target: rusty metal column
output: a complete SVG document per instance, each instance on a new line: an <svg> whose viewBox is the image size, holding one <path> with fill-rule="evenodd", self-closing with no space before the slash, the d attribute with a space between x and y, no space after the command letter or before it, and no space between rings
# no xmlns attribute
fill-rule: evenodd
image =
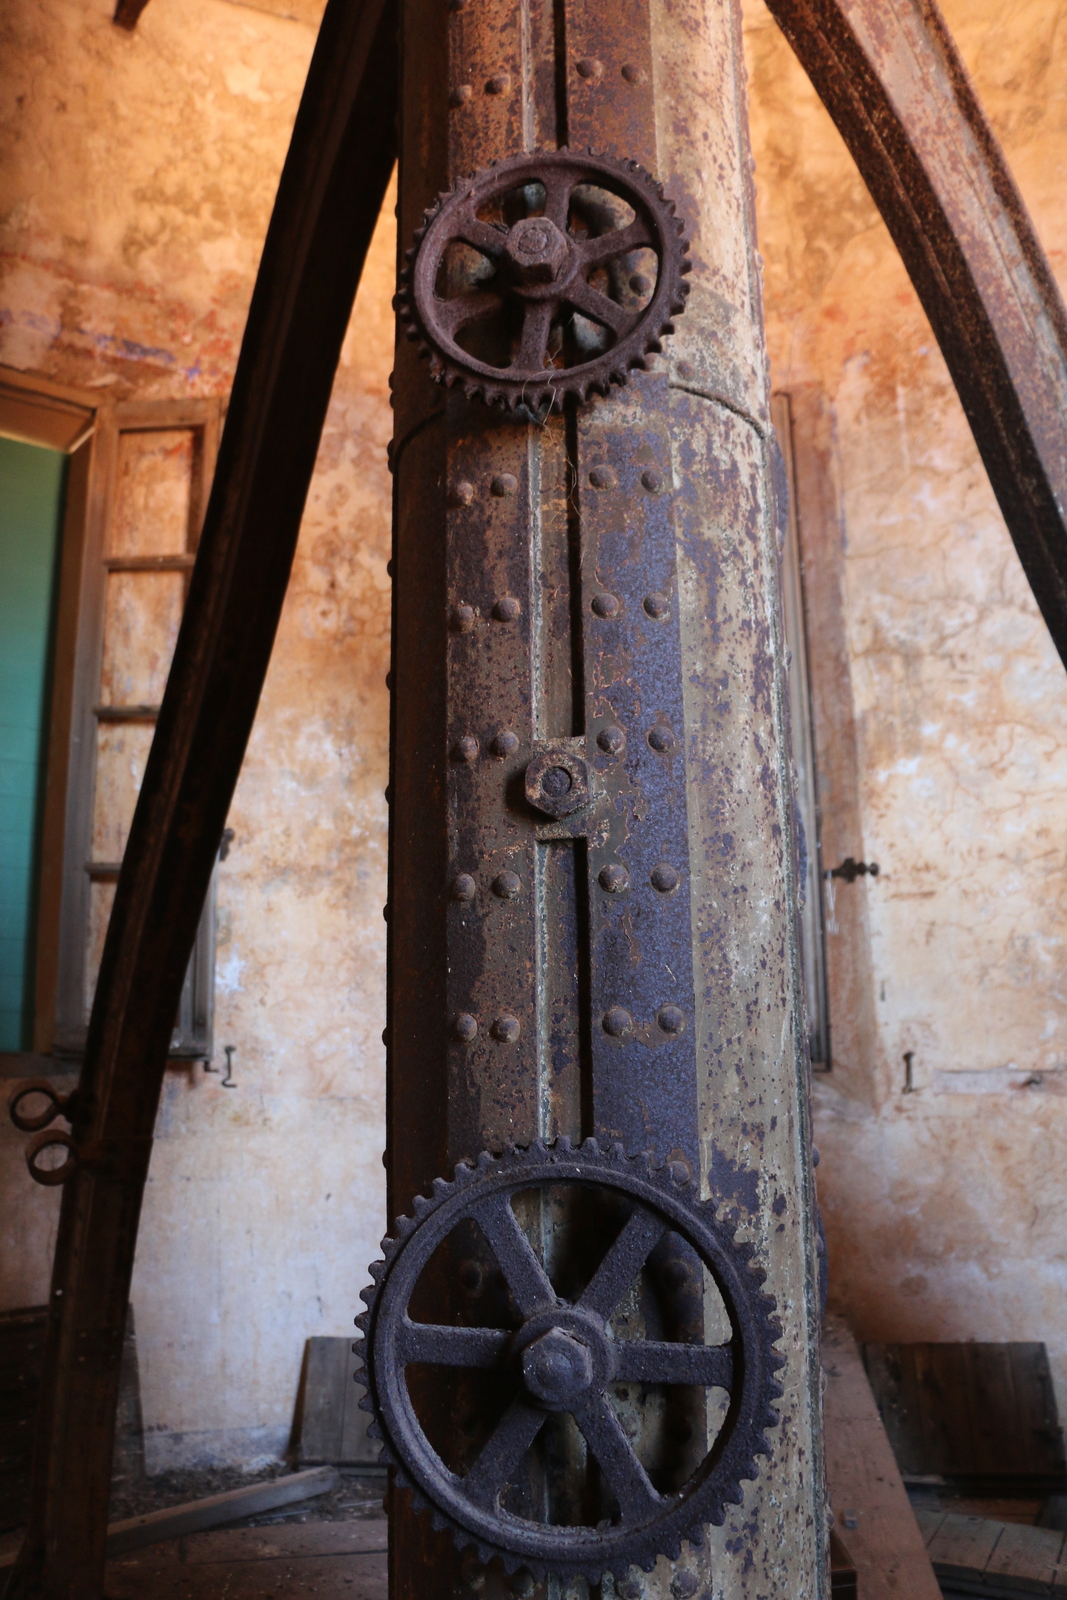
<svg viewBox="0 0 1067 1600"><path fill-rule="evenodd" d="M377 1420L401 1475L392 1493L391 1591L395 1598L582 1592L588 1583L626 1596L816 1597L828 1592L819 1416L817 1296L790 767L777 582L779 525L751 194L738 9L730 0L408 0L404 10L399 229L403 284L396 370L393 704L389 918L389 1213L401 1217L364 1322ZM551 1156L583 1198L599 1172L612 1195L591 1216L550 1194L542 1142L595 1139L616 1155ZM559 1561L528 1531L536 1517L556 1525ZM685 1506L716 1524L697 1548ZM540 1428L539 1464L519 1466ZM631 1328L607 1325L624 1299Z"/></svg>

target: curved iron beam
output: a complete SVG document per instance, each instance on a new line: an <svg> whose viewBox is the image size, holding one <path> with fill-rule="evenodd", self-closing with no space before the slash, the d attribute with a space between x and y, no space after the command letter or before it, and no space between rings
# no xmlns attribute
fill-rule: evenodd
<svg viewBox="0 0 1067 1600"><path fill-rule="evenodd" d="M768 5L848 146L903 259L945 358L1027 578L1063 661L1067 654L1067 312L1013 178L934 0L767 0Z"/></svg>
<svg viewBox="0 0 1067 1600"><path fill-rule="evenodd" d="M35 1443L29 1528L7 1591L8 1599L99 1600L102 1589L119 1363L140 1208L169 1043L198 920L268 666L341 345L396 153L397 25L394 0L329 0L305 86L254 290L214 482L175 654L122 866L96 991L73 1124L76 1170L65 1188L53 1271L41 1406Z"/></svg>

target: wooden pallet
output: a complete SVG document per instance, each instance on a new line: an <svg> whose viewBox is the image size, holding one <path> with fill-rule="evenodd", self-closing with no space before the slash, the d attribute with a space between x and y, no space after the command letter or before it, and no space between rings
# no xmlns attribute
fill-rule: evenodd
<svg viewBox="0 0 1067 1600"><path fill-rule="evenodd" d="M1064 1448L1046 1347L1040 1343L966 1343L866 1344L861 1347L866 1371L898 1464L904 1477L938 1476L992 1495L1003 1492L1053 1493L1065 1486Z"/></svg>
<svg viewBox="0 0 1067 1600"><path fill-rule="evenodd" d="M989 1600L1030 1600L1035 1595L1067 1600L1067 1535L1063 1531L996 1521L979 1517L919 1509L915 1513L934 1571L946 1594L980 1595Z"/></svg>

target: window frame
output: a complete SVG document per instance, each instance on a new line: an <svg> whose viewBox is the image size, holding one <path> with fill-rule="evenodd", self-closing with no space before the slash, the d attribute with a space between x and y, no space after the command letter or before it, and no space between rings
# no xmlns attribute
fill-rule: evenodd
<svg viewBox="0 0 1067 1600"><path fill-rule="evenodd" d="M811 1065L814 1072L830 1072L832 1065L824 896L825 890L822 843L822 809L820 803L812 685L812 671L794 449L792 407L789 392L775 392L771 400L772 421L783 458L788 491L788 505L780 566L782 617L785 640L789 653L788 684L797 805L805 836L806 862L799 915L807 1030Z"/></svg>
<svg viewBox="0 0 1067 1600"><path fill-rule="evenodd" d="M32 1050L0 1054L0 1077L69 1072L83 1055L86 1035L85 986L92 880L117 876L118 863L94 863L91 856L107 574L117 561L105 552L115 507L120 444L123 433L187 430L194 434L194 457L185 558L121 558L124 570L190 570L200 535L218 447L223 405L217 398L149 401L121 401L0 366L0 427L7 435L67 453L69 464L60 538L51 685L38 870ZM213 1050L215 882L213 875L185 982L171 1054L175 1060L210 1059Z"/></svg>

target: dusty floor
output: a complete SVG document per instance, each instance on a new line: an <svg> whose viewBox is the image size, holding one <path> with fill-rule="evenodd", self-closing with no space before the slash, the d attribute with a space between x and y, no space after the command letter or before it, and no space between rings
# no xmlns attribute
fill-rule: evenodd
<svg viewBox="0 0 1067 1600"><path fill-rule="evenodd" d="M386 1521L379 1509L376 1516L355 1515L343 1520L289 1520L273 1525L221 1530L192 1535L135 1553L107 1566L107 1600L208 1600L274 1600L311 1594L323 1600L385 1600L387 1589L387 1552Z"/></svg>
<svg viewBox="0 0 1067 1600"><path fill-rule="evenodd" d="M306 1594L350 1600L385 1600L387 1585L387 1527L382 1505L384 1476L343 1473L339 1487L316 1498L235 1521L229 1526L153 1545L107 1564L106 1600L190 1600L281 1600ZM112 1498L112 1519L120 1520L270 1479L292 1469L281 1465L255 1474L220 1468L172 1472L144 1479ZM0 1538L0 1556L18 1547L20 1536L15 1532ZM7 1574L0 1571L0 1595Z"/></svg>

